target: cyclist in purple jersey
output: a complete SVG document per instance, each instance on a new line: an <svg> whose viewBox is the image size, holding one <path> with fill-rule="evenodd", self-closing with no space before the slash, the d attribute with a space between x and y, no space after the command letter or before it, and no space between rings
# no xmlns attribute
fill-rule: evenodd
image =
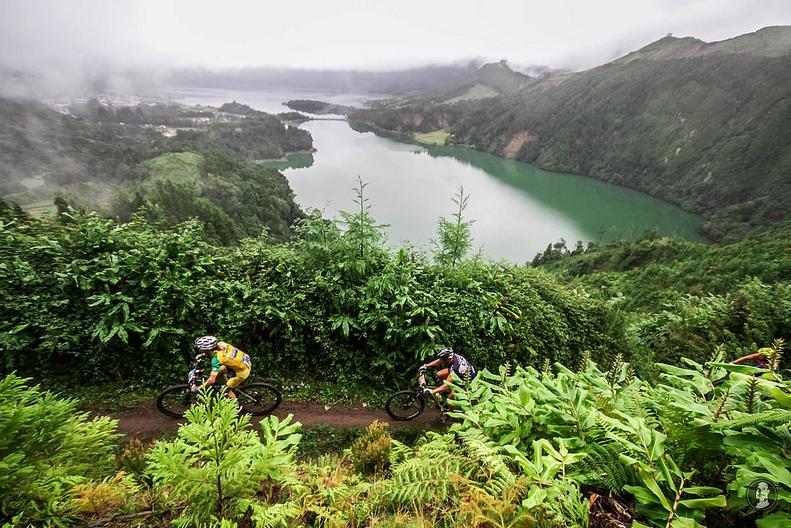
<svg viewBox="0 0 791 528"><path fill-rule="evenodd" d="M765 369L771 369L777 371L780 369L780 358L776 360L774 365L771 365L771 358L774 353L772 348L764 347L759 349L756 353L741 357L731 362L737 364L742 362L751 360L756 361L756 366Z"/></svg>
<svg viewBox="0 0 791 528"><path fill-rule="evenodd" d="M474 368L466 358L461 355L456 353L449 347L444 347L437 354L437 359L420 367L421 372L431 368L442 368L436 372L436 376L443 381L442 385L432 389L426 389L426 395L429 396L451 390L447 383L448 381L459 380L471 380L476 376L476 372Z"/></svg>

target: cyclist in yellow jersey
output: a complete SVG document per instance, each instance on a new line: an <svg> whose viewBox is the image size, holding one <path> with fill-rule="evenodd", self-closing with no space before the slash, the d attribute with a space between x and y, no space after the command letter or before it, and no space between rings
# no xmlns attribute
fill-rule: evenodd
<svg viewBox="0 0 791 528"><path fill-rule="evenodd" d="M238 387L244 380L248 378L251 371L251 361L249 356L239 349L212 336L203 336L196 339L194 343L195 348L202 354L212 354L211 363L212 367L210 376L197 390L214 384L218 375L222 372L229 370L233 371L235 375L226 382L229 397L236 398L233 388Z"/></svg>

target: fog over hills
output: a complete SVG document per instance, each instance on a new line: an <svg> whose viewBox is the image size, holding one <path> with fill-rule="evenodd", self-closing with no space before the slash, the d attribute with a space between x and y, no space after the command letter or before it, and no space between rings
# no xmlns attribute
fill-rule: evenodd
<svg viewBox="0 0 791 528"><path fill-rule="evenodd" d="M298 87L395 93L434 89L457 78L473 60L476 65L506 59L513 69L533 76L543 74L546 69L580 71L608 63L667 34L716 42L772 25L791 24L791 7L786 0L762 0L759 9L742 0L668 0L577 2L531 2L458 0L451 9L439 3L404 0L395 7L382 3L354 2L329 3L304 1L280 3L231 0L220 9L215 2L177 0L128 2L28 0L0 1L0 94L47 96L102 91L148 93L150 88L169 83L245 87L287 83Z"/></svg>

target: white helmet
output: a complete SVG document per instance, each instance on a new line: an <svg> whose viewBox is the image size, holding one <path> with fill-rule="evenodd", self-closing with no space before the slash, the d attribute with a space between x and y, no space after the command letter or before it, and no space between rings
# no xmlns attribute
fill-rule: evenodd
<svg viewBox="0 0 791 528"><path fill-rule="evenodd" d="M204 336L196 338L194 342L194 347L203 353L207 353L213 351L216 347L219 341L216 337L211 336L207 335L208 336Z"/></svg>
<svg viewBox="0 0 791 528"><path fill-rule="evenodd" d="M443 348L439 350L436 354L438 358L443 359L452 359L454 352L452 348L448 347L443 347Z"/></svg>

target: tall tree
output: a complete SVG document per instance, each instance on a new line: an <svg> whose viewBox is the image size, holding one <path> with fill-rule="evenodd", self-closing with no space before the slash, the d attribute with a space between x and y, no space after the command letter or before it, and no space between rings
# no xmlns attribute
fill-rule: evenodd
<svg viewBox="0 0 791 528"><path fill-rule="evenodd" d="M475 220L465 220L464 213L468 205L469 195L465 193L461 183L451 201L455 206L455 211L450 218L441 217L438 222L438 240L433 241L435 248L435 258L438 263L455 266L465 257L472 245L472 239L470 229Z"/></svg>

